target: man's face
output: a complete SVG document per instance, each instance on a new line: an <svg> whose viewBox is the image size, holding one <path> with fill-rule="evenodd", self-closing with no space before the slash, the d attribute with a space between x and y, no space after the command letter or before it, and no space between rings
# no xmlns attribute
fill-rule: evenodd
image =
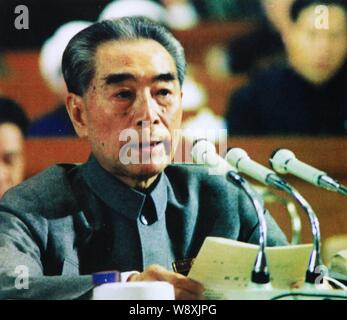
<svg viewBox="0 0 347 320"><path fill-rule="evenodd" d="M331 79L342 66L346 60L347 48L347 17L343 9L338 6L326 6L329 10L327 29L321 28L322 24L321 16L316 11L317 6L310 6L302 11L299 16L297 22L292 24L284 38L289 61L295 70L310 82L319 85Z"/></svg>
<svg viewBox="0 0 347 320"><path fill-rule="evenodd" d="M5 123L0 125L0 199L4 193L11 187L19 183L23 180L24 176L24 160L23 151L24 139L22 134L20 130L16 125L9 123Z"/></svg>
<svg viewBox="0 0 347 320"><path fill-rule="evenodd" d="M182 115L181 98L181 90L177 76L177 70L174 60L164 47L152 40L133 40L131 41L113 41L105 43L98 47L95 59L95 75L83 99L83 115L85 126L79 132L80 137L86 136L91 144L93 153L104 168L125 181L129 179L146 179L158 175L171 161L179 139L174 138L174 131L180 128ZM121 158L125 159L130 155L141 162L136 164L123 164ZM134 133L138 136L139 140L134 139Z"/></svg>

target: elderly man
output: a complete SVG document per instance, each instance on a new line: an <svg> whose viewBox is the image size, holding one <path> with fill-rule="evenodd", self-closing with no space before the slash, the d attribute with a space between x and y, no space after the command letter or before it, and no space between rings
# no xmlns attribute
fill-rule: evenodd
<svg viewBox="0 0 347 320"><path fill-rule="evenodd" d="M14 101L8 98L0 97L0 199L7 190L23 181L24 177L25 162L24 157L24 137L25 137L28 124L28 119L25 113L19 105Z"/></svg>
<svg viewBox="0 0 347 320"><path fill-rule="evenodd" d="M254 243L258 242L257 218L251 204L240 190L227 183L223 176L208 176L206 169L197 166L169 165L177 145L177 131L180 127L182 113L181 100L181 87L184 79L185 61L183 49L176 39L162 27L143 18L124 18L116 20L99 22L82 31L71 40L63 55L63 74L68 87L67 108L78 136L88 140L91 146L92 154L87 162L81 165L66 164L52 167L8 193L0 205L0 281L2 285L0 298L31 298L70 299L90 297L93 291L95 274L107 270L121 271L121 281L166 281L174 285L177 299L197 299L202 297L203 286L172 270L171 264L174 260L195 257L206 236L220 236ZM269 245L286 244L286 239L274 221L268 215ZM16 270L17 265L28 267L28 290L15 290ZM136 132L140 142L129 141L123 137ZM137 161L126 162L129 152ZM105 273L105 282L110 277Z"/></svg>

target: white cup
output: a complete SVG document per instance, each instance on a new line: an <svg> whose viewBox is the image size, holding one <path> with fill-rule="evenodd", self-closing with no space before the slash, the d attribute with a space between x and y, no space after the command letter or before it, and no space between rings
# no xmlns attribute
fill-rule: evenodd
<svg viewBox="0 0 347 320"><path fill-rule="evenodd" d="M93 293L93 300L174 300L175 298L174 287L170 283L161 281L157 281L153 282L140 282L110 283L104 284L94 288Z"/></svg>

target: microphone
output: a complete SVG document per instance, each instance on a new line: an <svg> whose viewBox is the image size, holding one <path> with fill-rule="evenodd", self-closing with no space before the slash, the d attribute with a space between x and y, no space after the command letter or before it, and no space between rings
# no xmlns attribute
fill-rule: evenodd
<svg viewBox="0 0 347 320"><path fill-rule="evenodd" d="M231 148L225 156L225 160L231 165L235 167L238 171L246 174L263 184L270 185L278 187L284 182L279 176L277 176L275 172L260 164L250 159L246 151L240 148Z"/></svg>
<svg viewBox="0 0 347 320"><path fill-rule="evenodd" d="M245 179L236 173L236 169L225 160L217 154L215 145L205 139L199 139L193 143L193 147L191 153L193 160L197 163L206 165L214 169L219 167L219 172L226 175L229 181L243 189L250 200L257 214L259 222L259 249L252 272L251 279L252 283L262 285L270 285L270 277L268 269L265 250L267 243L267 227L264 212L265 210L259 198L259 196L248 183Z"/></svg>
<svg viewBox="0 0 347 320"><path fill-rule="evenodd" d="M225 158L227 162L235 166L239 172L246 173L254 179L266 185L270 185L281 189L283 184L285 183L275 172L260 164L254 161L248 156L247 152L240 148L231 148ZM289 211L290 216L292 223L292 234L298 239L300 238L301 222L298 214L292 211Z"/></svg>
<svg viewBox="0 0 347 320"><path fill-rule="evenodd" d="M237 170L221 157L217 154L215 145L209 141L205 139L199 139L193 142L193 146L191 150L191 154L194 162L200 164L206 164L209 168L209 173L214 174L226 175L230 171L235 171Z"/></svg>
<svg viewBox="0 0 347 320"><path fill-rule="evenodd" d="M244 173L264 184L268 184L288 193L295 198L295 199L305 211L309 219L311 226L311 230L313 242L313 248L311 254L308 268L306 274L306 283L314 284L317 277L317 271L321 269L322 264L320 254L320 233L319 222L317 216L310 205L302 195L297 190L275 174L275 172L250 159L247 153L242 149L238 148L230 149L225 157L227 162L236 167L239 171Z"/></svg>
<svg viewBox="0 0 347 320"><path fill-rule="evenodd" d="M324 172L313 167L297 159L295 155L292 151L285 149L279 149L274 151L270 158L270 164L273 169L278 173L283 174L290 173L312 184L325 189L343 194L343 195L347 196L347 188L339 183L339 182L330 177Z"/></svg>

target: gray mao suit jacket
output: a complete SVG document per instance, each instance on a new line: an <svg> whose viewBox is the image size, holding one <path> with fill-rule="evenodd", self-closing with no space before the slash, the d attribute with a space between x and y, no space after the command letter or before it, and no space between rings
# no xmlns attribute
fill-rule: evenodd
<svg viewBox="0 0 347 320"><path fill-rule="evenodd" d="M87 162L81 165L71 164L55 165L7 192L0 203L0 299L77 299L90 297L93 287L91 274L98 271L113 270L123 271L142 270L151 263L158 263L170 269L172 260L195 257L206 236L218 236L254 243L258 242L258 222L255 211L244 193L220 176L209 176L206 168L195 165L170 165L161 175L160 180L150 196L154 205L152 209L157 214L157 222L151 225L145 225L140 218L142 207L147 196L122 184L102 168L92 155ZM268 214L268 245L283 245L287 243L284 235L272 218Z"/></svg>

